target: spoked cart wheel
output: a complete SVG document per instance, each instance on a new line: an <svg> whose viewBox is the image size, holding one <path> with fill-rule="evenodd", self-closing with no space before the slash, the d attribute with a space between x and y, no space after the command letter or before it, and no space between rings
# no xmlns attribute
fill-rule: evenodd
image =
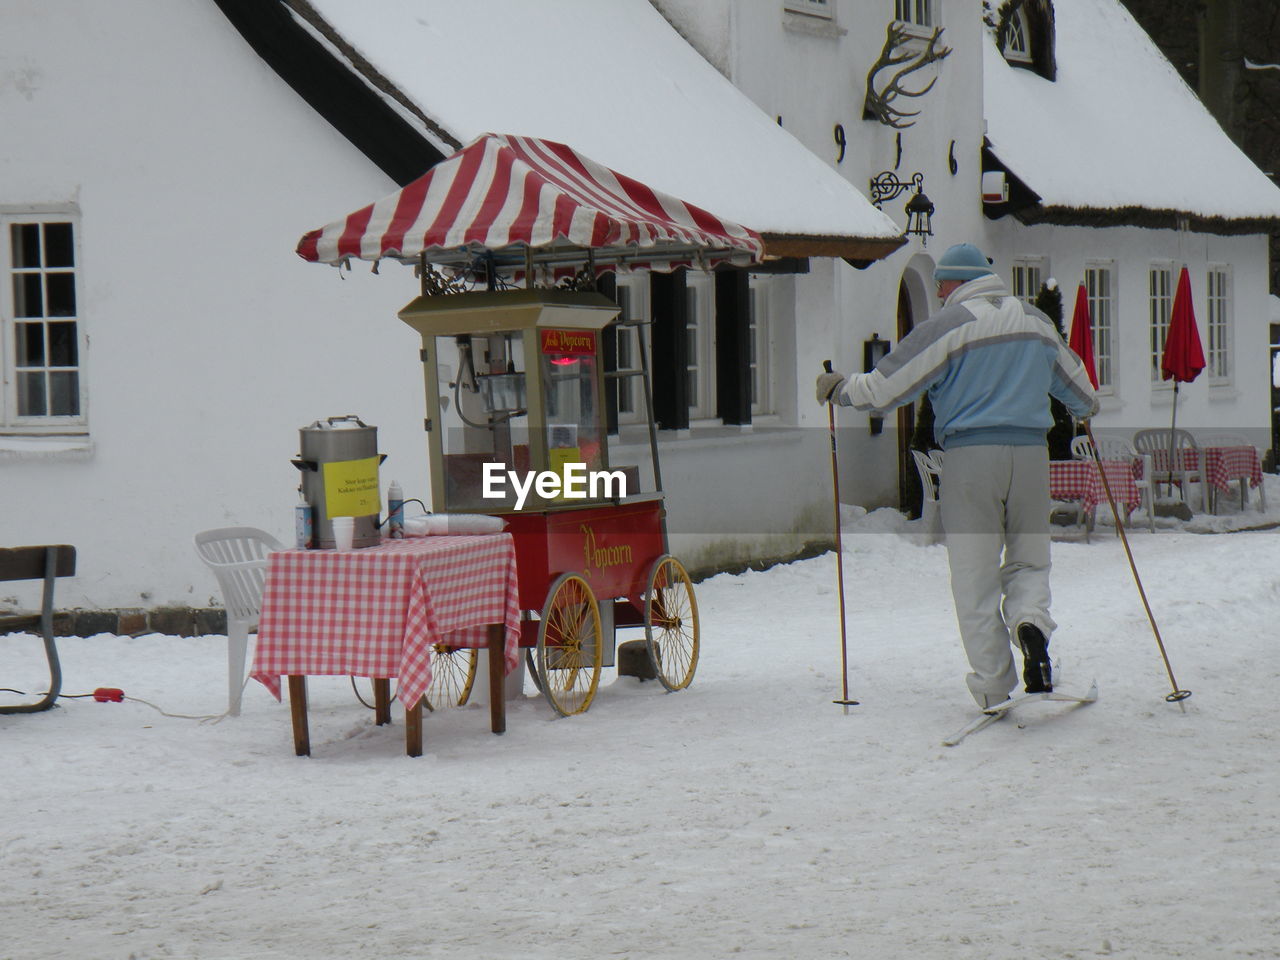
<svg viewBox="0 0 1280 960"><path fill-rule="evenodd" d="M477 672L478 650L469 648L453 648L437 643L432 649L430 659L432 679L424 695L424 704L428 710L464 705L469 701Z"/></svg>
<svg viewBox="0 0 1280 960"><path fill-rule="evenodd" d="M561 575L552 585L542 612L536 648L537 685L552 707L563 717L585 712L594 698L600 680L602 653L602 627L598 604L588 583L579 575L568 573Z"/></svg>
<svg viewBox="0 0 1280 960"><path fill-rule="evenodd" d="M653 668L664 687L670 691L682 690L690 684L696 670L699 654L699 616L691 579L680 561L671 555L664 555L655 562L649 577L644 610L646 645Z"/></svg>

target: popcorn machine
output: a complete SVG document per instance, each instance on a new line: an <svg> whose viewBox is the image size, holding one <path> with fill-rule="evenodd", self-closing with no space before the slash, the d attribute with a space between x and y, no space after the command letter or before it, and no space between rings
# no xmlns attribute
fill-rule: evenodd
<svg viewBox="0 0 1280 960"><path fill-rule="evenodd" d="M530 288L419 297L398 313L402 320L421 334L433 508L440 513L480 513L501 516L515 539L521 610L526 611L521 636L535 682L557 712L566 715L585 711L596 693L602 666L613 666L616 629L642 627L653 674L671 691L690 684L698 660L698 618L692 583L681 562L667 553L662 493L638 491L639 470L610 465L604 405L603 331L618 315L618 306L599 293Z"/></svg>
<svg viewBox="0 0 1280 960"><path fill-rule="evenodd" d="M536 289L420 297L400 312L400 317L422 335L433 505L439 513L496 512L516 509L553 508L582 498L563 496L566 467L576 464L570 475L608 472L601 352L602 329L617 316L618 307L602 295ZM596 494L605 494L603 479L596 486Z"/></svg>

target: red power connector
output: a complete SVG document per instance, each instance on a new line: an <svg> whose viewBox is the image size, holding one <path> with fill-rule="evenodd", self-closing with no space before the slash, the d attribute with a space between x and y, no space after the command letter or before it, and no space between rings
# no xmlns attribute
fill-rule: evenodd
<svg viewBox="0 0 1280 960"><path fill-rule="evenodd" d="M93 693L93 697L96 702L121 702L124 698L124 691L118 688L99 687Z"/></svg>

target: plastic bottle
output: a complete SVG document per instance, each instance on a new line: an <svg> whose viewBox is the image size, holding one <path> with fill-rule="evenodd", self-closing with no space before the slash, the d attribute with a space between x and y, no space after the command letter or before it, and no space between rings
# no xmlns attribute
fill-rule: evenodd
<svg viewBox="0 0 1280 960"><path fill-rule="evenodd" d="M389 486L387 495L388 521L388 536L393 539L400 539L404 537L403 526L403 493L398 481L393 480Z"/></svg>
<svg viewBox="0 0 1280 960"><path fill-rule="evenodd" d="M295 507L295 528L296 548L301 549L310 549L313 533L313 508L307 501L301 488L299 488L299 502Z"/></svg>

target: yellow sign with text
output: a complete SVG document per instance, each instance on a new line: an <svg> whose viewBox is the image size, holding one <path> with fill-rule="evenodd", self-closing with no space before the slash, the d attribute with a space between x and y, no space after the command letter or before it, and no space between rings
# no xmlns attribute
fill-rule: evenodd
<svg viewBox="0 0 1280 960"><path fill-rule="evenodd" d="M355 460L327 462L322 465L322 474L327 517L377 515L381 505L378 481L379 456Z"/></svg>
<svg viewBox="0 0 1280 960"><path fill-rule="evenodd" d="M568 464L580 464L582 460L579 446L551 448L548 452L549 470L560 477L560 487L561 491L557 499L565 499L565 491L566 483L565 470Z"/></svg>

